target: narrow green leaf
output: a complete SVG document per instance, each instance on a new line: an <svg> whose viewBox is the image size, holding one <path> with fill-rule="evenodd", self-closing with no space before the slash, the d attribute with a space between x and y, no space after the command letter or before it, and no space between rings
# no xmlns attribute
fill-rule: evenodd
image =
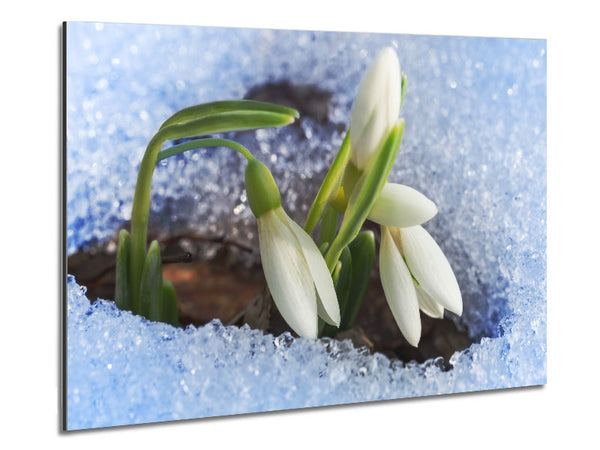
<svg viewBox="0 0 600 450"><path fill-rule="evenodd" d="M175 113L162 124L160 128L165 128L172 125L180 124L210 116L215 116L233 112L251 114L255 112L269 112L283 115L287 115L295 118L299 118L299 113L294 109L279 105L270 103L251 100L237 100L235 101L220 101L197 105L183 109Z"/></svg>
<svg viewBox="0 0 600 450"><path fill-rule="evenodd" d="M162 142L169 140L226 132L235 131L251 130L261 128L279 127L287 125L295 121L294 116L267 111L240 112L234 111L206 117L189 121L184 123L170 125L160 129L153 138L153 141Z"/></svg>
<svg viewBox="0 0 600 450"><path fill-rule="evenodd" d="M364 172L359 170L351 163L346 166L343 176L342 181L342 186L346 197L350 198L355 187Z"/></svg>
<svg viewBox="0 0 600 450"><path fill-rule="evenodd" d="M325 208L319 231L318 246L321 247L325 243L329 243L333 241L337 229L338 219L339 214L332 206L328 205Z"/></svg>
<svg viewBox="0 0 600 450"><path fill-rule="evenodd" d="M332 276L332 280L334 284L334 286L337 284L339 277L341 273L342 265L341 261L338 261L334 270L331 276Z"/></svg>
<svg viewBox="0 0 600 450"><path fill-rule="evenodd" d="M400 111L401 111L404 101L406 93L407 85L407 78L406 74L402 73L401 84L401 96Z"/></svg>
<svg viewBox="0 0 600 450"><path fill-rule="evenodd" d="M368 230L360 233L348 247L351 256L352 268L352 277L350 285L348 289L348 296L342 312L341 310L342 317L340 325L340 330L345 330L350 329L353 325L362 302L368 285L375 257L375 238L372 231Z"/></svg>
<svg viewBox="0 0 600 450"><path fill-rule="evenodd" d="M400 119L390 132L374 158L370 161L363 174L356 184L348 201L348 205L337 236L327 251L326 260L328 267L332 269L339 258L343 248L347 246L356 237L383 187L386 182L395 160L404 130L404 120Z"/></svg>
<svg viewBox="0 0 600 450"><path fill-rule="evenodd" d="M330 244L329 242L324 242L324 243L318 246L319 250L322 255L324 255L328 249Z"/></svg>
<svg viewBox="0 0 600 450"><path fill-rule="evenodd" d="M350 129L346 135L338 153L327 174L324 179L308 213L304 229L309 235L314 229L323 215L325 207L330 199L338 192L344 172L345 168L350 156Z"/></svg>
<svg viewBox="0 0 600 450"><path fill-rule="evenodd" d="M151 320L160 320L162 314L161 310L162 278L162 268L160 251L158 243L155 239L150 246L145 261L140 284L140 303L139 314Z"/></svg>
<svg viewBox="0 0 600 450"><path fill-rule="evenodd" d="M352 261L353 259L350 251L347 247L343 249L340 259L341 268L339 277L335 285L336 292L339 302L341 312L345 309L350 291L351 284L353 277L353 268Z"/></svg>
<svg viewBox="0 0 600 450"><path fill-rule="evenodd" d="M177 327L179 323L178 318L178 314L177 297L176 292L171 282L167 280L163 280L162 291L162 314L161 321L170 324Z"/></svg>
<svg viewBox="0 0 600 450"><path fill-rule="evenodd" d="M129 263L130 241L129 233L125 229L119 231L116 259L115 302L121 310L131 310L132 308L130 295L129 278Z"/></svg>
<svg viewBox="0 0 600 450"><path fill-rule="evenodd" d="M332 277L334 281L335 289L339 304L341 316L343 317L344 311L346 307L352 285L353 273L353 269L352 258L350 250L346 247L342 252L340 259L337 264ZM323 335L328 336L334 336L338 332L338 328L332 325L326 324L323 329Z"/></svg>
<svg viewBox="0 0 600 450"><path fill-rule="evenodd" d="M327 336L331 337L335 335L337 328L334 327L328 324L323 320L318 316L318 337ZM336 285L340 275L342 267L342 264L339 260L331 274L334 286Z"/></svg>

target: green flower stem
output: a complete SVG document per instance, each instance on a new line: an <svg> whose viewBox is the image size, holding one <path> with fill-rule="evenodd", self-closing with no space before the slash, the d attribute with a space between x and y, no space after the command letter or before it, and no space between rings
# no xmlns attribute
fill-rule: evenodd
<svg viewBox="0 0 600 450"><path fill-rule="evenodd" d="M191 150L203 148L218 147L226 147L237 151L245 157L249 161L254 158L248 149L242 145L232 140L216 138L207 138L203 139L197 139L173 146L167 149L160 151L157 157L157 163L169 157Z"/></svg>
<svg viewBox="0 0 600 450"><path fill-rule="evenodd" d="M314 200L308 213L304 229L309 235L314 229L323 215L326 206L331 199L338 193L345 168L350 156L350 131L348 131L337 155L324 180Z"/></svg>
<svg viewBox="0 0 600 450"><path fill-rule="evenodd" d="M329 247L325 255L325 260L330 271L334 269L344 248L351 243L358 234L372 207L387 180L394 163L403 134L404 128L404 120L400 119L389 133L376 155L365 169L363 174L357 182L348 200L348 205L338 233L336 237Z"/></svg>
<svg viewBox="0 0 600 450"><path fill-rule="evenodd" d="M149 144L140 165L134 196L132 211L130 241L129 270L130 300L134 306L138 304L141 276L146 254L147 229L150 206L150 190L152 177L156 163L156 157L164 140L159 140L155 136Z"/></svg>
<svg viewBox="0 0 600 450"><path fill-rule="evenodd" d="M139 301L139 288L146 252L147 230L150 207L152 177L162 145L168 140L225 132L284 126L293 122L297 112L293 115L284 114L277 112L260 110L250 113L233 110L219 113L218 115L202 117L198 119L181 122L169 119L150 141L141 162L133 202L130 239L129 279L131 292L130 299L134 304ZM189 112L179 116L181 120L189 118ZM169 120L173 123L168 126Z"/></svg>

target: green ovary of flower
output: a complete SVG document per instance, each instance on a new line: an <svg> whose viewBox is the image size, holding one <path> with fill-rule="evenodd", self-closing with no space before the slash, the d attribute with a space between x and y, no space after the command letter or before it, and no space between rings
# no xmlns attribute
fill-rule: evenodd
<svg viewBox="0 0 600 450"><path fill-rule="evenodd" d="M260 161L254 158L249 160L245 172L245 183L248 201L250 207L255 217L259 218L269 211L281 206L281 198L279 190L271 173L267 167Z"/></svg>

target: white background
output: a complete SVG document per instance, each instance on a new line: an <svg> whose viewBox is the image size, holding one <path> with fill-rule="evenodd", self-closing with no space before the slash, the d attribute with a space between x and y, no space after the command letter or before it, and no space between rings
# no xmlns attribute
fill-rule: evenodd
<svg viewBox="0 0 600 450"><path fill-rule="evenodd" d="M598 327L600 296L598 169L600 114L597 14L589 1L550 2L506 0L494 3L471 1L299 1L208 2L98 0L89 5L79 1L7 2L2 5L0 110L2 141L0 166L2 293L0 297L0 401L1 407L0 446L4 448L171 448L185 446L196 448L384 448L542 448L554 444L576 449L597 447L598 411ZM451 35L548 38L548 193L549 203L548 250L549 304L548 337L548 383L545 387L317 409L64 434L59 432L58 392L59 378L59 260L60 24L68 20L357 31Z"/></svg>

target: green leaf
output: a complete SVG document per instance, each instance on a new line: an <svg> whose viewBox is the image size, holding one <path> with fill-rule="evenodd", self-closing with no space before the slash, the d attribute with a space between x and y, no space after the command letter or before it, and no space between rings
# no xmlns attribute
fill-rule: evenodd
<svg viewBox="0 0 600 450"><path fill-rule="evenodd" d="M332 273L332 280L335 286L337 283L341 272L342 266L342 265L341 261L338 261L335 268Z"/></svg>
<svg viewBox="0 0 600 450"><path fill-rule="evenodd" d="M319 250L322 255L324 255L328 249L330 244L329 242L324 242L324 243L318 246Z"/></svg>
<svg viewBox="0 0 600 450"><path fill-rule="evenodd" d="M360 179L364 172L357 169L355 165L351 163L347 165L343 175L342 182L342 186L345 196L351 197L352 192L353 192L356 185Z"/></svg>
<svg viewBox="0 0 600 450"><path fill-rule="evenodd" d="M299 113L294 109L283 106L270 103L251 100L237 100L235 101L220 101L197 105L180 110L174 114L161 125L160 129L173 125L180 124L210 116L216 116L233 112L251 114L255 112L268 112L299 118Z"/></svg>
<svg viewBox="0 0 600 450"><path fill-rule="evenodd" d="M261 128L279 127L287 125L294 122L295 118L289 115L277 113L269 111L259 111L245 112L233 111L192 120L184 123L170 125L160 129L155 135L151 142L164 142L168 140L207 135L224 132L250 130Z"/></svg>
<svg viewBox="0 0 600 450"><path fill-rule="evenodd" d="M357 236L373 205L386 182L395 160L404 130L404 120L400 119L392 129L383 143L364 171L353 190L348 201L348 205L337 236L329 248L325 258L328 266L331 270L339 258L343 248L347 246Z"/></svg>
<svg viewBox="0 0 600 450"><path fill-rule="evenodd" d="M335 285L336 292L339 302L341 312L346 306L348 297L350 293L350 289L353 276L352 256L350 251L347 247L343 249L340 259L341 267L339 276Z"/></svg>
<svg viewBox="0 0 600 450"><path fill-rule="evenodd" d="M401 111L404 101L406 93L407 85L407 78L406 74L402 73L401 84L401 96L400 111Z"/></svg>
<svg viewBox="0 0 600 450"><path fill-rule="evenodd" d="M368 230L360 233L348 247L351 256L352 268L352 276L350 285L348 289L349 293L342 312L341 313L342 317L340 325L340 330L345 330L350 329L353 325L362 302L368 285L375 257L375 238L372 231ZM342 259L344 254L342 253Z"/></svg>
<svg viewBox="0 0 600 450"><path fill-rule="evenodd" d="M323 244L332 242L335 236L335 233L337 229L338 219L339 214L331 205L327 205L324 212L319 232L318 246L321 247Z"/></svg>
<svg viewBox="0 0 600 450"><path fill-rule="evenodd" d="M161 319L162 313L162 304L161 300L162 288L162 268L160 251L158 243L155 239L151 244L147 253L141 277L139 301L140 305L139 310L139 314L151 320L157 321Z"/></svg>
<svg viewBox="0 0 600 450"><path fill-rule="evenodd" d="M115 302L121 310L132 310L129 286L129 263L130 241L129 233L124 229L119 232L116 258L115 287Z"/></svg>
<svg viewBox="0 0 600 450"><path fill-rule="evenodd" d="M346 307L348 299L351 293L351 289L353 276L353 269L352 258L350 250L346 247L342 252L340 259L336 265L332 278L334 281L335 289L339 304L341 316L343 317L344 311ZM326 324L323 329L322 334L326 336L334 336L338 332L338 328L332 325Z"/></svg>
<svg viewBox="0 0 600 450"><path fill-rule="evenodd" d="M162 287L162 314L161 321L170 324L177 327L179 323L178 318L178 314L177 297L176 292L171 282L164 279Z"/></svg>
<svg viewBox="0 0 600 450"><path fill-rule="evenodd" d="M327 174L324 179L308 213L304 229L309 234L312 232L323 215L325 207L330 199L338 192L344 172L345 168L350 156L350 129L346 135L338 153Z"/></svg>

